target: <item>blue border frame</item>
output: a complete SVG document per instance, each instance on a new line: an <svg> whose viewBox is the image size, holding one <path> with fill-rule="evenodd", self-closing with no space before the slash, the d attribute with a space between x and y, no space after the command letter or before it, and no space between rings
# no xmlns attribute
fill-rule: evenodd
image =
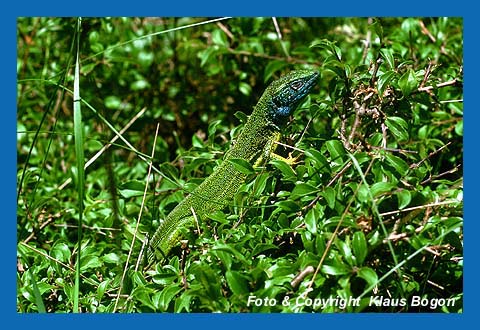
<svg viewBox="0 0 480 330"><path fill-rule="evenodd" d="M204 1L184 0L181 7L176 2L158 1L98 1L84 0L79 2L22 0L18 2L17 8L4 8L4 17L0 22L7 48L0 53L4 79L0 80L4 97L0 134L7 158L2 163L2 179L1 200L5 235L0 241L0 247L5 257L2 262L1 282L5 290L0 303L3 322L8 327L9 323L15 327L54 328L65 325L69 328L82 328L91 322L100 327L118 328L145 327L173 328L204 327L215 329L227 326L301 329L312 326L321 328L350 326L359 329L366 327L387 328L467 328L476 321L475 313L478 296L478 287L471 275L476 271L470 262L465 263L464 290L464 314L267 314L114 314L16 314L16 274L14 266L16 262L16 53L16 18L23 16L222 16L230 15L239 16L462 16L464 20L464 65L468 63L464 76L464 95L473 95L474 77L478 76L478 65L475 61L478 27L478 15L470 1L418 1L406 0L397 2L389 1L360 1L356 0L330 1L296 1L276 0L260 1L244 0L239 3L218 0ZM471 243L480 226L475 216L475 191L478 180L470 165L475 163L475 127L479 122L479 112L473 107L476 101L464 96L466 113L464 123L464 175L467 179L464 188L465 201L464 206L465 220L464 229L465 255L467 260L475 255Z"/></svg>

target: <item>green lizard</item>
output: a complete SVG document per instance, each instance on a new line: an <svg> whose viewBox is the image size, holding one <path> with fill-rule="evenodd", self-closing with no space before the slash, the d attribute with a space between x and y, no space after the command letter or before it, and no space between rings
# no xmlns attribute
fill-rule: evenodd
<svg viewBox="0 0 480 330"><path fill-rule="evenodd" d="M279 139L280 131L290 115L306 96L317 82L319 73L311 70L298 70L290 73L271 83L262 95L238 137L224 157L223 161L208 178L207 178L189 195L171 211L157 229L150 241L148 252L149 265L156 259L162 260L177 243L181 237L181 229L194 225L194 215L202 217L215 211L223 209L232 198L246 178L246 174L239 171L230 160L235 159L242 159L253 165L257 166L266 161L273 152L275 142Z"/></svg>

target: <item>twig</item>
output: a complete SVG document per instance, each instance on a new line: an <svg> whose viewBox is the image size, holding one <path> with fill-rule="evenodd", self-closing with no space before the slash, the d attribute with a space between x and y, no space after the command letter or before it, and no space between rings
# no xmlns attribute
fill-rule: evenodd
<svg viewBox="0 0 480 330"><path fill-rule="evenodd" d="M181 240L181 251L182 249L181 257L181 261L180 270L182 277L182 282L184 290L187 290L188 288L188 284L186 275L185 270L186 260L188 252L189 254L188 245L188 240Z"/></svg>
<svg viewBox="0 0 480 330"><path fill-rule="evenodd" d="M301 149L294 146L293 146L286 144L283 143L278 141L274 141L275 144L297 151L304 153L304 150Z"/></svg>
<svg viewBox="0 0 480 330"><path fill-rule="evenodd" d="M104 235L106 235L106 233L102 232L102 230L109 231L119 231L121 230L117 228L105 227L98 227L90 226L83 224L82 223L82 228L94 231L96 231L101 234ZM54 227L67 228L78 228L78 226L76 225L66 224L60 223L62 224L53 224Z"/></svg>
<svg viewBox="0 0 480 330"><path fill-rule="evenodd" d="M429 61L429 63L424 75L423 79L418 89L423 88L431 73L432 65L433 67L432 61Z"/></svg>
<svg viewBox="0 0 480 330"><path fill-rule="evenodd" d="M419 20L419 22L422 32L423 33L427 35L434 44L436 41L436 39L430 32L426 27L422 20Z"/></svg>
<svg viewBox="0 0 480 330"><path fill-rule="evenodd" d="M225 20L231 19L231 17L222 17L209 20L190 24L169 29L156 32L147 34L127 41L116 44L90 56L82 60L81 63L85 63L85 62L90 60L101 54L126 45L130 43L136 42L136 41L168 33L170 33L199 26L208 24L220 21Z"/></svg>
<svg viewBox="0 0 480 330"><path fill-rule="evenodd" d="M120 296L124 281L128 268L129 260L130 260L137 235L140 220L142 216L145 203L146 196L148 188L148 178L150 177L152 169L152 164L151 162L148 168L148 172L146 178L147 178L143 195L141 205L138 216L137 221L133 235L132 241L130 246L127 258L120 282L119 286L117 299L115 300L114 311L115 312L117 308ZM157 123L156 131L152 149L151 158L152 159L154 158L155 150L159 127L159 124ZM139 260L141 257L139 255Z"/></svg>
<svg viewBox="0 0 480 330"><path fill-rule="evenodd" d="M459 202L458 200L449 200L447 201L439 202L428 204L418 206L407 208L400 210L391 211L379 214L383 217L384 216L392 215L403 212L407 212L419 209L438 206L445 205L447 205L456 203L460 203Z"/></svg>
<svg viewBox="0 0 480 330"><path fill-rule="evenodd" d="M232 54L250 56L268 59L271 60L277 60L286 61L291 63L304 64L312 64L312 62L307 60L296 59L295 57L286 57L288 58L277 56L269 55L261 53L255 53L247 51L241 50L236 50L231 48L227 48L228 51Z"/></svg>
<svg viewBox="0 0 480 330"><path fill-rule="evenodd" d="M383 150L391 152L406 153L418 154L418 151L409 150L394 148L384 147L380 146L368 145L369 148L376 150Z"/></svg>
<svg viewBox="0 0 480 330"><path fill-rule="evenodd" d="M337 181L340 176L352 165L351 161L349 161L328 183L325 187L328 187L332 185L335 181ZM318 200L324 196L321 195L319 195L306 206L303 209L303 211L307 210L314 206L318 201Z"/></svg>
<svg viewBox="0 0 480 330"><path fill-rule="evenodd" d="M450 103L459 103L463 102L463 99L458 99L454 100L446 100L440 101L441 104Z"/></svg>
<svg viewBox="0 0 480 330"><path fill-rule="evenodd" d="M281 45L283 51L287 59L291 58L290 57L283 41L283 38L277 21L276 17L272 17L272 19L277 35L279 41Z"/></svg>
<svg viewBox="0 0 480 330"><path fill-rule="evenodd" d="M382 241L385 242L388 240L395 241L402 239L407 239L408 241L409 234L407 233L403 233L397 234L395 233L396 229L394 228L393 232L386 238ZM420 233L424 228L423 224L415 229L415 233ZM398 225L398 222L396 222L394 227ZM400 218L399 220L401 220Z"/></svg>
<svg viewBox="0 0 480 330"><path fill-rule="evenodd" d="M370 87L373 88L374 88L376 80L377 80L377 75L379 68L380 64L384 61L383 60L381 57L380 53L379 53L374 65L371 78L370 81Z"/></svg>
<svg viewBox="0 0 480 330"><path fill-rule="evenodd" d="M381 124L382 136L382 142L381 147L385 149L387 146L387 127L385 123L386 122L382 122Z"/></svg>
<svg viewBox="0 0 480 330"><path fill-rule="evenodd" d="M427 284L428 283L433 286L443 291L446 289L442 286L430 280L427 280Z"/></svg>
<svg viewBox="0 0 480 330"><path fill-rule="evenodd" d="M57 219L60 215L52 215L48 217L47 221L43 222L37 230L32 231L32 232L24 241L24 243L28 243L34 236L44 228L55 220L56 217Z"/></svg>
<svg viewBox="0 0 480 330"><path fill-rule="evenodd" d="M307 289L307 293L313 290L312 287L314 283L315 279L323 264L329 252L334 240L337 236L340 230L340 228L350 208L353 203L356 196L359 190L362 185L358 184L350 200L341 216L341 217L333 233L327 243L325 249L317 266L310 282ZM373 158L367 168L364 175L370 172L373 164Z"/></svg>
<svg viewBox="0 0 480 330"><path fill-rule="evenodd" d="M351 141L352 141L355 135L358 126L360 125L361 121L361 113L364 113L364 104L360 105L357 101L353 101L353 105L355 109L355 115L354 122L351 129L350 133L347 139L344 144L345 148L349 151L352 144Z"/></svg>
<svg viewBox="0 0 480 330"><path fill-rule="evenodd" d="M146 250L149 240L148 233L146 237L144 240L143 239L141 250L140 248L139 258L137 260L135 267L135 271L137 271L139 269L141 260L142 260L142 256L144 255L144 251Z"/></svg>
<svg viewBox="0 0 480 330"><path fill-rule="evenodd" d="M115 136L92 157L85 163L84 168L85 169L86 169L97 159L118 139L120 134L123 134L137 119L141 117L146 110L146 108L143 108L119 131L119 135L115 135ZM69 178L61 185L60 185L58 189L61 190L67 186L72 180L73 179Z"/></svg>
<svg viewBox="0 0 480 330"><path fill-rule="evenodd" d="M371 44L371 34L372 34L370 29L367 30L366 38L364 41L364 48L362 56L362 62L365 62L366 58L368 54L368 49L370 48ZM371 25L373 21L373 20L370 16L367 21L369 26L370 25Z"/></svg>
<svg viewBox="0 0 480 330"><path fill-rule="evenodd" d="M23 242L18 243L29 249L40 255L41 255L47 259L51 260L71 271L74 272L75 268L69 265L64 263L57 259L52 257L46 253L42 251ZM99 284L94 281L88 277L82 274L80 274L80 278L81 277L88 283L96 286Z"/></svg>
<svg viewBox="0 0 480 330"><path fill-rule="evenodd" d="M461 164L459 164L454 167L454 168L444 172L437 175L431 176L420 183L422 185L423 185L429 182L439 178L448 174L451 174L457 172L461 166Z"/></svg>
<svg viewBox="0 0 480 330"><path fill-rule="evenodd" d="M442 150L447 147L452 143L450 142L448 142L448 143L436 150L432 152L419 162L411 165L410 166L411 169L417 168L424 162L429 158L438 153Z"/></svg>
<svg viewBox="0 0 480 330"><path fill-rule="evenodd" d="M193 207L190 208L195 221L195 222L198 232L199 237L201 233L200 229L197 215Z"/></svg>
<svg viewBox="0 0 480 330"><path fill-rule="evenodd" d="M309 265L310 266L308 266L296 276L295 277L291 282L291 286L294 288L296 288L303 280L307 275L314 273L315 270L314 267Z"/></svg>
<svg viewBox="0 0 480 330"><path fill-rule="evenodd" d="M75 269L69 265L66 264L55 258L54 258L47 254L23 242L18 243L39 254L48 259L53 261L66 268L73 272L75 271ZM84 275L80 274L81 277L86 278Z"/></svg>
<svg viewBox="0 0 480 330"><path fill-rule="evenodd" d="M233 35L222 22L217 22L216 25L229 37L232 41L234 40L234 36Z"/></svg>
<svg viewBox="0 0 480 330"><path fill-rule="evenodd" d="M456 85L458 83L458 79L456 77L455 79L441 83L440 83L435 86L431 86L421 87L416 90L419 92L423 92L431 90L436 88L440 88L448 86Z"/></svg>

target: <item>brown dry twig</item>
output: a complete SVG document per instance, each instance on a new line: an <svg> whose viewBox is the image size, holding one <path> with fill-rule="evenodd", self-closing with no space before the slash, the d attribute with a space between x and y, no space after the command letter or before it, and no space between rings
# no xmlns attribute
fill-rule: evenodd
<svg viewBox="0 0 480 330"><path fill-rule="evenodd" d="M422 33L428 36L430 40L434 43L436 42L436 39L426 27L423 21L421 20L419 20L419 22L421 29Z"/></svg>

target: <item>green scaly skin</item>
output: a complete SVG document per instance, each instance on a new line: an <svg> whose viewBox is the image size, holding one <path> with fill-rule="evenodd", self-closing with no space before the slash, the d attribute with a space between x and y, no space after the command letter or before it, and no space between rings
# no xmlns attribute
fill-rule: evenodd
<svg viewBox="0 0 480 330"><path fill-rule="evenodd" d="M238 138L226 154L223 161L209 177L171 211L156 231L150 241L148 253L149 264L156 260L162 260L177 243L181 238L181 229L194 225L193 209L196 216L202 217L215 211L223 209L233 197L247 177L235 168L230 159L243 159L256 166L266 161L269 157L282 128L290 115L303 100L317 82L319 72L308 70L300 70L291 72L270 84L258 102Z"/></svg>

